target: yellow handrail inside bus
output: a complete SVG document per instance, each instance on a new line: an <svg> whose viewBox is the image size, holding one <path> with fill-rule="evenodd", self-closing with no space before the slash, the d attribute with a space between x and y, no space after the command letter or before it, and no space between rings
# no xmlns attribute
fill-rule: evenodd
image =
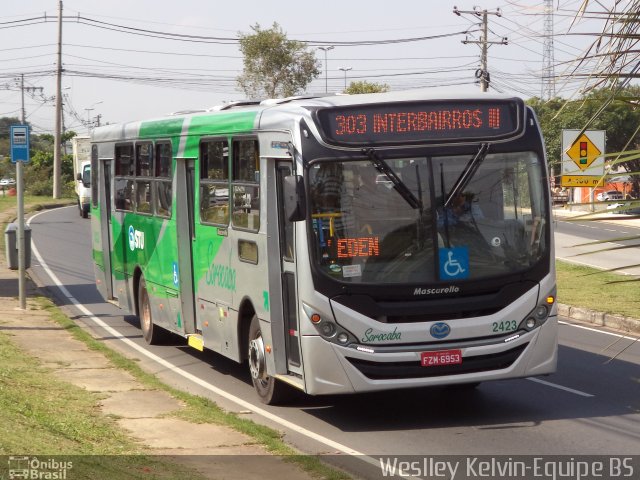
<svg viewBox="0 0 640 480"><path fill-rule="evenodd" d="M330 236L334 236L334 230L335 218L339 218L343 215L340 213L315 213L317 214L312 214L312 218L321 218L319 219L329 218L329 234Z"/></svg>

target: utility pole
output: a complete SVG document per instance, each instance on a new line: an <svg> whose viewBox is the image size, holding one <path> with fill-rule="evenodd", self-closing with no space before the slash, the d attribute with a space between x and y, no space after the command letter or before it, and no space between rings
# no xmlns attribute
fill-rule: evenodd
<svg viewBox="0 0 640 480"><path fill-rule="evenodd" d="M326 47L318 47L319 49L324 51L324 55L325 65L324 67L325 71L325 93L328 93L328 67L327 56L327 52L335 48L334 46L328 46Z"/></svg>
<svg viewBox="0 0 640 480"><path fill-rule="evenodd" d="M554 51L554 42L553 44L554 27L553 0L544 0L544 35L543 58L542 85L542 93L541 98L548 100L554 98L556 94L555 90Z"/></svg>
<svg viewBox="0 0 640 480"><path fill-rule="evenodd" d="M26 118L25 104L24 97L24 74L21 74L21 86L20 84L21 92L21 116L22 124L25 124Z"/></svg>
<svg viewBox="0 0 640 480"><path fill-rule="evenodd" d="M488 15L495 15L499 17L503 16L499 8L494 11L482 10L478 7L475 7L474 10L468 11L459 10L454 5L453 13L459 16L466 14L474 15L482 18L482 36L480 40L470 40L467 38L461 42L464 44L476 44L481 46L481 65L480 69L476 71L476 78L480 79L481 92L487 92L490 81L490 75L488 69L488 49L491 44L507 45L508 41L507 37L503 37L500 41L488 41Z"/></svg>
<svg viewBox="0 0 640 480"><path fill-rule="evenodd" d="M24 74L21 74L20 86L21 92L21 113L22 123L26 125L26 113L24 100L24 93L25 91L33 93L37 91L42 92L44 87L32 87L26 86L25 88L24 81Z"/></svg>
<svg viewBox="0 0 640 480"><path fill-rule="evenodd" d="M62 24L63 2L59 0L58 23L57 69L56 88L55 122L54 143L53 181L53 198L57 199L61 197L61 136L62 100L62 89L61 85L62 79Z"/></svg>
<svg viewBox="0 0 640 480"><path fill-rule="evenodd" d="M353 69L351 68L353 67L340 67L339 70L344 72L344 89L345 93L347 89L347 72Z"/></svg>

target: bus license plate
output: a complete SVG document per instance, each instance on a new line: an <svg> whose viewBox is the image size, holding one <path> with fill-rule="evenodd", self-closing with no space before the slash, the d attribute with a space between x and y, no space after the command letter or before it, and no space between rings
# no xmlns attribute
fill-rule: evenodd
<svg viewBox="0 0 640 480"><path fill-rule="evenodd" d="M462 355L461 350L444 350L446 351L441 351L421 352L421 365L425 367L459 364L462 364Z"/></svg>

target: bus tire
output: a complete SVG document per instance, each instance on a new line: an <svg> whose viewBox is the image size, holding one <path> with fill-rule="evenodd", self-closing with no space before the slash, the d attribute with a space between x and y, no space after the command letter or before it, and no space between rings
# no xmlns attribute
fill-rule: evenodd
<svg viewBox="0 0 640 480"><path fill-rule="evenodd" d="M85 219L89 217L89 205L85 205L87 206L81 208L81 214L82 218L86 218Z"/></svg>
<svg viewBox="0 0 640 480"><path fill-rule="evenodd" d="M153 322L149 298L148 292L146 287L146 283L143 276L141 276L139 281L138 296L138 301L139 321L143 336L147 344L152 345L160 343L164 332L160 327L156 326Z"/></svg>
<svg viewBox="0 0 640 480"><path fill-rule="evenodd" d="M258 316L254 314L249 328L248 341L248 357L249 369L254 387L261 401L266 404L273 405L284 403L288 396L287 385L266 373L266 354Z"/></svg>

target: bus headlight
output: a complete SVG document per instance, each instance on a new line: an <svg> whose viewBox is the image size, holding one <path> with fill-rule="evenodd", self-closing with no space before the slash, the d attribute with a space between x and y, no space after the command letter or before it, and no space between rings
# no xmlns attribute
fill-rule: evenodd
<svg viewBox="0 0 640 480"><path fill-rule="evenodd" d="M343 346L358 342L357 339L349 332L340 326L331 319L321 315L307 304L303 303L303 310L310 321L322 338L328 341Z"/></svg>
<svg viewBox="0 0 640 480"><path fill-rule="evenodd" d="M535 309L534 314L534 316L539 320L544 320L548 316L549 310L547 306L543 304L544 305L540 305Z"/></svg>
<svg viewBox="0 0 640 480"><path fill-rule="evenodd" d="M324 321L320 323L319 327L321 334L325 337L330 337L334 335L336 330L336 329L333 323L326 321Z"/></svg>
<svg viewBox="0 0 640 480"><path fill-rule="evenodd" d="M349 341L349 336L344 332L342 332L337 335L337 340L339 344L346 345Z"/></svg>
<svg viewBox="0 0 640 480"><path fill-rule="evenodd" d="M555 291L545 297L540 302L520 325L520 328L530 331L542 325L546 321L550 314L551 308L555 301Z"/></svg>

